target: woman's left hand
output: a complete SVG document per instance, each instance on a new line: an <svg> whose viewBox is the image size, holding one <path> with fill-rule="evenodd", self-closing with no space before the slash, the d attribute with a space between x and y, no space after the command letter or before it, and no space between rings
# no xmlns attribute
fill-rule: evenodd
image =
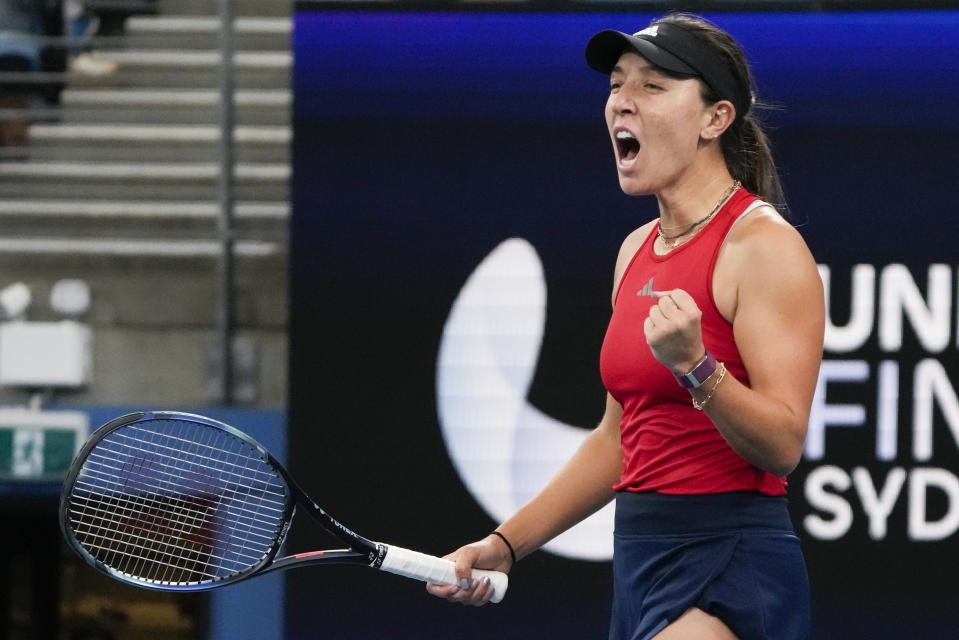
<svg viewBox="0 0 959 640"><path fill-rule="evenodd" d="M653 297L657 304L653 305L644 324L645 337L655 358L675 373L684 374L692 370L702 359L706 352L702 339L701 322L702 313L693 298L685 291L680 288L664 292L653 292Z"/></svg>

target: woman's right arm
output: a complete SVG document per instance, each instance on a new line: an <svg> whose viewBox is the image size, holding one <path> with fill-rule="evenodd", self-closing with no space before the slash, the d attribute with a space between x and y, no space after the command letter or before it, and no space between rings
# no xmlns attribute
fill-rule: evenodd
<svg viewBox="0 0 959 640"><path fill-rule="evenodd" d="M620 424L623 408L613 397L607 394L605 411L601 422L580 446L575 454L537 496L496 529L510 542L517 559L522 558L601 508L615 497L612 487L621 477L623 459L620 437ZM457 577L462 585L427 585L427 590L434 595L454 601L477 606L485 604L492 595L486 585L472 585L469 581L472 568L507 571L513 566L510 550L499 537L492 534L483 539L460 548L446 557L455 561ZM615 266L611 299L613 306L620 282L633 256L655 227L655 219L628 235L621 246Z"/></svg>
<svg viewBox="0 0 959 640"><path fill-rule="evenodd" d="M587 437L573 456L539 494L497 529L511 544L518 559L531 553L553 538L601 508L615 496L612 487L619 479L622 469L622 455L619 424L622 413L622 406L607 393L606 407L602 421ZM499 537L491 535L463 547L446 557L456 562L456 574L464 586L427 585L427 590L434 595L465 604L483 605L492 595L485 585L473 585L468 582L472 568L506 571L512 567L509 550Z"/></svg>

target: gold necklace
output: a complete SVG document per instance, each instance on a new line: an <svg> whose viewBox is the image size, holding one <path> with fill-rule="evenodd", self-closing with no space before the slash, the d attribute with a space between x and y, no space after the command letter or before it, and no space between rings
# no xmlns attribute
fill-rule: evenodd
<svg viewBox="0 0 959 640"><path fill-rule="evenodd" d="M671 250L680 244L676 241L691 233L699 226L710 221L725 203L742 184L737 179L723 195L706 216L692 223L678 234L668 236L663 233L661 222L657 227L657 234L663 241L667 249Z"/></svg>

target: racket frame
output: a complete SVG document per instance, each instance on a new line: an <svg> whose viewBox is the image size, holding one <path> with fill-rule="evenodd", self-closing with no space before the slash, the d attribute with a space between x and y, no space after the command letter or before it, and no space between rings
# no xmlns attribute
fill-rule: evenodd
<svg viewBox="0 0 959 640"><path fill-rule="evenodd" d="M117 417L97 429L83 445L75 457L65 477L61 494L59 513L60 528L70 548L95 569L123 582L156 590L197 591L207 590L292 566L307 566L315 564L353 564L380 568L387 551L387 545L371 541L349 529L316 504L296 482L285 468L268 450L246 434L226 424L204 416L176 411L140 411ZM90 453L100 442L117 429L154 420L177 420L191 422L224 431L248 445L273 469L286 485L288 496L282 519L283 525L267 553L255 563L235 574L189 584L161 582L139 578L111 567L94 556L77 539L70 519L70 501L76 481ZM291 525L298 506L307 509L326 531L349 548L309 552L277 558Z"/></svg>
<svg viewBox="0 0 959 640"><path fill-rule="evenodd" d="M140 587L169 591L202 591L230 584L278 570L320 564L341 564L364 565L413 579L444 584L458 583L454 565L451 561L396 546L372 541L358 534L334 518L317 504L299 485L280 462L265 448L248 435L224 423L204 416L176 411L142 411L128 414L109 421L94 432L77 453L65 478L61 494L59 520L61 530L70 547L88 564L97 570L117 580ZM74 533L70 516L70 501L75 483L92 450L111 433L120 428L154 420L175 420L191 422L226 432L251 447L285 484L286 502L281 519L282 525L275 536L273 544L258 561L232 574L190 583L157 581L137 577L111 567L94 556L81 544ZM276 558L290 529L297 506L304 508L333 537L347 545L346 549L312 551ZM490 602L501 602L508 587L508 576L503 572L472 569L473 581L489 579L495 592Z"/></svg>

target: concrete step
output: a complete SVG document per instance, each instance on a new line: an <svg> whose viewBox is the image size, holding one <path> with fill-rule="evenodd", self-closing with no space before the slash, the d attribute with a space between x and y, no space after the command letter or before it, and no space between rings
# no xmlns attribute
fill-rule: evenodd
<svg viewBox="0 0 959 640"><path fill-rule="evenodd" d="M172 49L152 49L143 50L105 51L100 54L105 58L114 61L124 69L149 69L153 70L180 69L216 69L220 63L220 52L215 49L187 51ZM262 70L276 72L288 72L292 65L292 54L287 51L273 51L259 52L237 51L234 57L234 66L237 71Z"/></svg>
<svg viewBox="0 0 959 640"><path fill-rule="evenodd" d="M136 16L127 20L125 26L127 46L134 49L170 48L195 49L214 49L219 46L220 20L217 16L195 16ZM279 17L239 17L234 20L234 46L236 50L289 50L293 23L289 16Z"/></svg>
<svg viewBox="0 0 959 640"><path fill-rule="evenodd" d="M188 182L207 182L217 179L220 167L211 163L171 163L167 164L149 163L50 163L0 163L0 182L9 179L44 179L48 178L83 181L101 179ZM258 165L250 164L240 164L235 169L236 178L240 181L269 183L286 182L291 174L289 165L271 164Z"/></svg>
<svg viewBox="0 0 959 640"><path fill-rule="evenodd" d="M215 220L220 214L219 205L214 202L103 201L40 200L7 199L0 201L0 220L16 217L53 222L63 218L112 219L141 220L151 224L158 220ZM238 221L256 221L284 224L289 220L290 208L288 203L264 202L237 202L234 206L234 215Z"/></svg>
<svg viewBox="0 0 959 640"><path fill-rule="evenodd" d="M0 162L0 198L23 199L66 198L108 200L217 200L219 167L216 163L153 163L137 162L115 163L73 162ZM235 167L235 197L237 201L252 200L274 202L286 202L289 196L290 165L278 163L241 163Z"/></svg>
<svg viewBox="0 0 959 640"><path fill-rule="evenodd" d="M119 125L152 124L213 125L219 123L219 107L214 105L207 108L193 107L174 107L163 109L136 108L113 105L100 107L90 106L71 106L61 108L47 117L48 121L80 124L85 123L93 124L111 122ZM260 126L289 126L291 119L290 111L286 109L261 109L234 107L234 118L237 125Z"/></svg>
<svg viewBox="0 0 959 640"><path fill-rule="evenodd" d="M140 239L147 238L170 240L177 239L214 239L218 237L219 205L213 202L85 201L48 199L44 200L10 199L0 201L0 234L4 237L107 237ZM288 238L289 206L285 203L242 202L235 205L233 225L236 239L285 243Z"/></svg>
<svg viewBox="0 0 959 640"><path fill-rule="evenodd" d="M41 198L114 199L151 199L155 200L214 199L217 195L217 189L213 184L192 183L182 184L160 183L148 183L144 184L115 182L101 182L89 184L82 182L67 183L55 180L15 183L0 183L0 198L13 198L28 199ZM283 201L289 198L288 185L256 184L238 183L233 191L237 199L258 199L272 201Z"/></svg>
<svg viewBox="0 0 959 640"><path fill-rule="evenodd" d="M155 125L71 124L34 124L29 128L30 143L46 144L53 143L74 144L85 141L105 144L122 145L128 143L165 143L190 145L219 143L222 136L220 128L213 126ZM233 139L236 144L271 146L288 146L293 136L290 127L268 126L241 126L233 128Z"/></svg>
<svg viewBox="0 0 959 640"><path fill-rule="evenodd" d="M75 73L63 74L68 85L75 88L112 87L151 88L201 88L214 89L219 86L220 52L215 50L203 50L185 51L164 49L158 50L98 51L97 57L117 63L117 72L101 75L91 75ZM251 52L239 51L234 55L234 82L237 89L288 89L291 81L292 55L289 51ZM50 80L58 80L51 75Z"/></svg>
<svg viewBox="0 0 959 640"><path fill-rule="evenodd" d="M219 91L212 89L186 89L174 90L152 89L135 90L83 89L66 88L61 95L61 104L66 107L77 106L107 107L114 106L161 109L178 108L216 108L220 98ZM237 91L234 96L234 104L238 108L271 110L275 109L288 110L292 103L292 92L288 90L261 90L249 89Z"/></svg>
<svg viewBox="0 0 959 640"><path fill-rule="evenodd" d="M215 90L180 89L176 90L135 89L84 89L70 88L62 91L60 115L62 121L78 123L85 122L111 122L119 124L155 124L159 123L180 124L218 124L220 93ZM235 121L240 125L289 125L291 118L292 94L288 89L260 90L247 89L236 92L234 99Z"/></svg>
<svg viewBox="0 0 959 640"><path fill-rule="evenodd" d="M87 256L104 258L161 259L215 259L220 255L221 247L215 240L172 240L109 238L63 238L27 237L22 238L0 238L0 256L6 257L17 256L27 257L34 256L56 257L61 256ZM279 243L255 241L240 241L235 244L235 255L242 259L278 259L285 255L285 247Z"/></svg>
<svg viewBox="0 0 959 640"><path fill-rule="evenodd" d="M219 156L220 129L215 126L67 124L34 124L29 129L30 157L34 159L107 161L136 160L148 157L154 162L214 162ZM290 127L266 126L241 126L234 129L236 159L241 162L289 162L291 134Z"/></svg>
<svg viewBox="0 0 959 640"><path fill-rule="evenodd" d="M219 152L217 145L200 143L192 146L186 144L157 142L151 143L141 142L113 143L97 146L95 142L86 142L67 146L60 144L35 143L28 147L22 157L33 162L69 161L82 162L96 162L141 161L145 156L154 162L176 162L205 163L218 162ZM247 163L284 163L289 161L290 151L285 147L272 147L257 145L240 144L235 147L234 155L236 162Z"/></svg>
<svg viewBox="0 0 959 640"><path fill-rule="evenodd" d="M288 16L293 14L293 0L234 0L233 13L238 16ZM219 10L219 0L158 0L157 6L159 14L168 15L216 15Z"/></svg>
<svg viewBox="0 0 959 640"><path fill-rule="evenodd" d="M198 87L216 88L219 82L219 76L213 68L206 70L201 69L135 70L119 71L114 74L106 76L96 76L77 74L39 74L34 76L37 85L65 85L77 88L126 88L133 89L158 88L179 89ZM238 72L234 77L234 86L238 89L283 89L289 87L291 79L287 72L279 71L255 70Z"/></svg>
<svg viewBox="0 0 959 640"><path fill-rule="evenodd" d="M94 56L102 61L114 62L117 67L115 72L92 74L75 71L59 72L0 72L0 81L35 86L39 90L44 87L96 88L185 89L216 89L219 85L219 52L214 50L179 51L174 50L104 50L92 52ZM291 82L292 54L288 52L260 52L240 51L234 55L234 83L236 89L288 90Z"/></svg>

